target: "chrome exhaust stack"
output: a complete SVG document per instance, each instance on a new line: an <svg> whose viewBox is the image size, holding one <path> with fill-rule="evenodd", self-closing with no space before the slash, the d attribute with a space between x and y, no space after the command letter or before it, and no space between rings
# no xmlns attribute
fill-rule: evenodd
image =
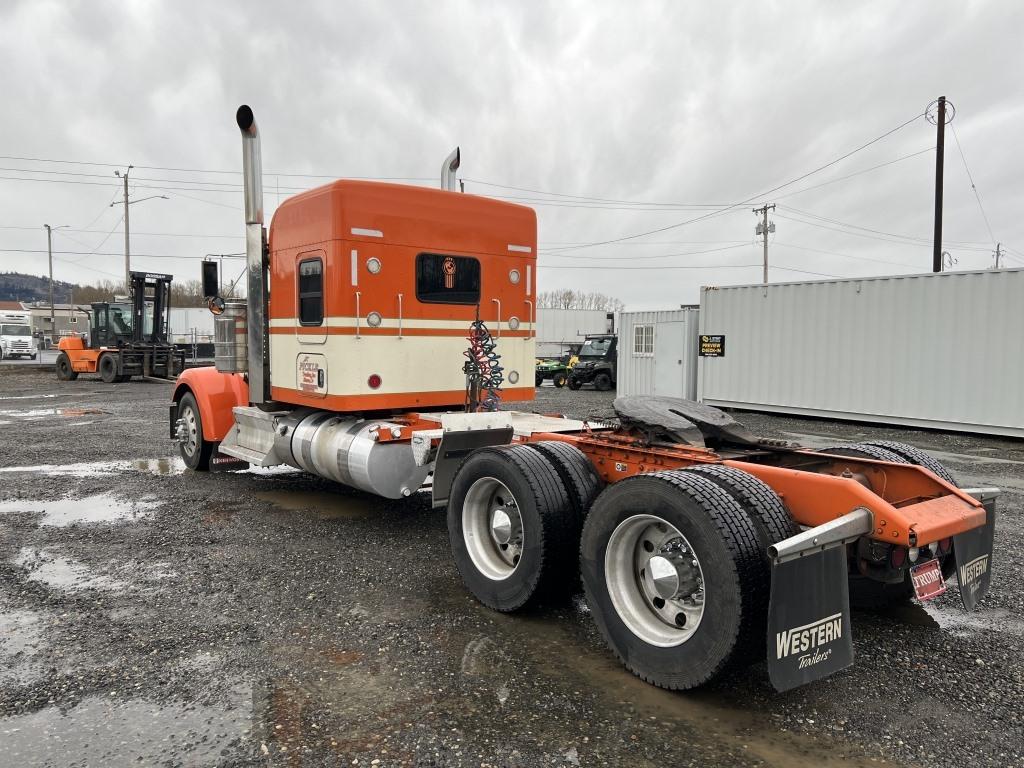
<svg viewBox="0 0 1024 768"><path fill-rule="evenodd" d="M246 104L237 109L236 121L242 135L247 269L247 336L249 401L258 405L269 401L269 373L267 335L268 278L266 256L266 239L263 221L262 167L259 134L252 109Z"/></svg>
<svg viewBox="0 0 1024 768"><path fill-rule="evenodd" d="M446 158L442 166L441 175L441 190L456 191L456 172L460 165L460 148L456 147Z"/></svg>

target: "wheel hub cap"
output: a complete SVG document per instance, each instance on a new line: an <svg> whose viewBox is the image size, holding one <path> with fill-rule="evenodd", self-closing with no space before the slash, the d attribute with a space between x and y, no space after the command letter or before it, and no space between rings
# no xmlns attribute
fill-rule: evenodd
<svg viewBox="0 0 1024 768"><path fill-rule="evenodd" d="M508 513L503 509L498 509L493 512L491 523L491 529L492 535L499 545L505 544L506 545L511 541L513 533L513 525L512 520Z"/></svg>
<svg viewBox="0 0 1024 768"><path fill-rule="evenodd" d="M605 557L605 574L609 595L618 615L631 631L646 642L661 647L672 647L687 641L697 629L703 616L706 596L700 563L685 537L672 525L655 515L639 514L625 520L616 527L608 541Z"/></svg>
<svg viewBox="0 0 1024 768"><path fill-rule="evenodd" d="M523 553L524 539L523 522L516 499L505 484L493 477L484 477L476 481L467 492L463 507L462 520L463 538L468 554L481 574L492 580L502 580L507 578L517 569Z"/></svg>

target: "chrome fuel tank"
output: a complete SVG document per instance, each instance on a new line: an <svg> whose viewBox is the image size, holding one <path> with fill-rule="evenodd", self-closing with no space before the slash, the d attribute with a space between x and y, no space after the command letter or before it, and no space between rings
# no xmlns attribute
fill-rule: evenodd
<svg viewBox="0 0 1024 768"><path fill-rule="evenodd" d="M294 467L386 498L400 498L416 491L427 477L431 467L417 467L408 442L378 442L378 432L401 428L398 424L386 421L357 419L322 411L293 413L278 420L273 447L279 458Z"/></svg>

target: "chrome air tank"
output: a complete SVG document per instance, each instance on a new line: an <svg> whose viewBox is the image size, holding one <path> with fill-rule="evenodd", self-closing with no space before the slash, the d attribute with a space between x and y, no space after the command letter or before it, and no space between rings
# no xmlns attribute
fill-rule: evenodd
<svg viewBox="0 0 1024 768"><path fill-rule="evenodd" d="M431 467L417 467L408 441L392 442L378 442L378 432L386 434L402 426L388 421L358 419L324 411L305 411L295 413L279 420L274 445L278 457L294 467L385 498L399 498L410 495L422 485Z"/></svg>

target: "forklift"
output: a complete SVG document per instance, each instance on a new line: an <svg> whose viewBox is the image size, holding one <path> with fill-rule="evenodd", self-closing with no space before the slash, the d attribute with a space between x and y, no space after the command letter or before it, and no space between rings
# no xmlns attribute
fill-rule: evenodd
<svg viewBox="0 0 1024 768"><path fill-rule="evenodd" d="M128 301L98 302L92 304L89 341L88 347L83 338L76 336L61 339L56 367L58 380L75 381L80 373L98 373L105 383L125 382L135 375L170 379L176 377L185 367L185 351L177 349L168 340L172 275L131 271Z"/></svg>

